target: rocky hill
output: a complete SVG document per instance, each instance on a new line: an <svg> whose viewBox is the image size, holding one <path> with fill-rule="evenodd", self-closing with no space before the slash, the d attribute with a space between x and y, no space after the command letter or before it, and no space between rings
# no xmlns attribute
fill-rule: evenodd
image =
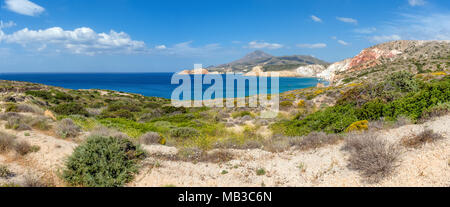
<svg viewBox="0 0 450 207"><path fill-rule="evenodd" d="M317 77L323 78L337 84L347 83L369 79L372 80L378 80L388 74L398 71L408 71L414 73L420 73L441 72L449 69L450 61L450 41L419 41L401 40L380 44L363 50L357 56L332 64L328 68L317 75Z"/></svg>
<svg viewBox="0 0 450 207"><path fill-rule="evenodd" d="M291 56L283 56L279 57L273 56L262 51L257 50L253 52L238 60L234 61L230 63L224 64L217 66L212 66L207 68L208 71L217 72L234 72L245 73L250 72L253 68L257 66L261 66L264 72L276 71L280 71L295 70L301 66L316 65L322 65L326 66L329 64L326 62L310 56L295 55Z"/></svg>

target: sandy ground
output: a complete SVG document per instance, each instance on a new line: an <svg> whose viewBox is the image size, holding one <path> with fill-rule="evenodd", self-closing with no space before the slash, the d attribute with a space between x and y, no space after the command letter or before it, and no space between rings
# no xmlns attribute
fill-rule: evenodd
<svg viewBox="0 0 450 207"><path fill-rule="evenodd" d="M217 164L207 163L195 163L163 160L150 157L143 162L146 163L134 180L127 186L189 186L199 187L204 186L237 186L360 186L450 186L450 115L419 125L408 125L395 129L380 131L378 135L394 143L398 143L403 136L419 132L427 127L443 135L445 139L425 146L419 149L408 149L402 148L401 160L393 175L374 185L364 183L358 172L349 170L347 166L348 154L341 150L343 143L305 152L297 151L289 151L281 153L272 153L260 150L231 150L235 158L229 162ZM57 176L61 169L66 158L70 155L77 144L69 140L58 139L35 131L29 131L30 136L25 136L25 132L17 132L5 129L2 122L1 130L10 134L16 135L18 141L25 140L32 144L40 147L39 151L22 157L12 153L0 154L0 164L5 165L17 175L7 179L0 178L0 184L11 183L21 183L26 176L33 175L59 186L65 185ZM143 146L150 154L157 153L172 155L177 153L177 149L164 146ZM256 176L256 171L261 168L265 169L266 175ZM157 167L150 163L159 163ZM226 174L221 173L226 170Z"/></svg>
<svg viewBox="0 0 450 207"><path fill-rule="evenodd" d="M221 164L201 163L193 164L194 163L155 160L150 158L150 162L158 162L162 166L157 168L148 167L141 172L129 186L165 186L169 185L194 187L213 186L223 187L246 186L336 186L340 187L351 186L450 186L450 115L421 125L409 125L394 129L378 132L381 137L393 143L398 143L402 137L419 132L427 127L443 135L445 139L435 143L426 145L419 149L403 149L399 165L396 169L394 174L377 184L366 184L358 173L347 168L347 162L348 154L341 150L343 143L306 152L294 151L279 153L272 153L260 150L231 150L237 159ZM146 146L147 150L152 153L160 152L175 153L177 149L154 146ZM267 173L259 177L255 172L260 168L264 168ZM223 169L229 172L226 174L222 174Z"/></svg>

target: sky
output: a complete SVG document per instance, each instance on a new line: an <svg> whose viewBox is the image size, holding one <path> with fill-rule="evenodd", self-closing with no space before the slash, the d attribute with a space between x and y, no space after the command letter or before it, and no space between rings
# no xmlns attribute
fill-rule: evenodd
<svg viewBox="0 0 450 207"><path fill-rule="evenodd" d="M355 0L160 0L0 0L0 73L33 72L172 72L193 68L194 64L215 65L231 62L255 50L262 50L275 56L290 55L310 55L329 62L336 62L356 55L363 49L383 42L395 40L450 40L450 0L381 0L377 1Z"/></svg>

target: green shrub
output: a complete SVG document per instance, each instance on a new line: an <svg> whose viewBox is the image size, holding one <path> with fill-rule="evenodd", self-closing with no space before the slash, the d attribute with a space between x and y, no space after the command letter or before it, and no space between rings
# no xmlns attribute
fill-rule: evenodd
<svg viewBox="0 0 450 207"><path fill-rule="evenodd" d="M281 103L280 101L280 106L283 107L289 107L293 106L293 105L292 101L282 101Z"/></svg>
<svg viewBox="0 0 450 207"><path fill-rule="evenodd" d="M135 120L135 118L132 112L124 109L119 109L121 110L113 111L104 111L101 113L101 117L104 118L123 118L133 120Z"/></svg>
<svg viewBox="0 0 450 207"><path fill-rule="evenodd" d="M118 187L130 182L138 171L138 161L145 157L145 152L140 149L140 147L135 145L130 140L108 137L89 137L85 143L76 148L66 163L66 169L63 171L62 176L65 181L71 185L75 186L96 187Z"/></svg>
<svg viewBox="0 0 450 207"><path fill-rule="evenodd" d="M8 178L13 176L15 174L9 170L7 166L1 165L0 166L0 178Z"/></svg>
<svg viewBox="0 0 450 207"><path fill-rule="evenodd" d="M110 112L121 111L126 110L124 111L134 112L138 112L142 111L141 107L140 107L133 103L123 102L116 102L111 104L107 107L106 111Z"/></svg>
<svg viewBox="0 0 450 207"><path fill-rule="evenodd" d="M403 92L407 92L416 91L419 89L419 85L417 81L415 80L414 76L415 75L405 71L402 71L391 74L387 78L386 84L389 84L399 90Z"/></svg>
<svg viewBox="0 0 450 207"><path fill-rule="evenodd" d="M13 103L8 103L7 105L6 103L6 107L5 112L18 112L17 105Z"/></svg>
<svg viewBox="0 0 450 207"><path fill-rule="evenodd" d="M184 107L179 107L169 106L166 106L162 107L163 112L166 114L171 114L175 112L183 113L187 113L187 109Z"/></svg>
<svg viewBox="0 0 450 207"><path fill-rule="evenodd" d="M111 128L115 128L131 137L135 138L139 137L147 132L153 131L157 131L159 130L152 125L153 124L145 123L139 123L134 121L121 118L106 118L108 119L103 119L99 120L100 123L105 126Z"/></svg>
<svg viewBox="0 0 450 207"><path fill-rule="evenodd" d="M384 116L383 115L384 104L380 99L376 99L374 100L369 102L365 104L359 109L357 111L359 120L377 120Z"/></svg>
<svg viewBox="0 0 450 207"><path fill-rule="evenodd" d="M260 168L256 170L257 177L258 176L262 176L266 174L266 172L264 168Z"/></svg>
<svg viewBox="0 0 450 207"><path fill-rule="evenodd" d="M64 104L60 104L55 107L52 108L52 110L56 113L60 115L79 115L88 116L88 113L86 109L81 105L77 103L66 103Z"/></svg>
<svg viewBox="0 0 450 207"><path fill-rule="evenodd" d="M45 100L49 100L53 97L51 93L47 91L26 91L25 94L32 96L41 98Z"/></svg>
<svg viewBox="0 0 450 207"><path fill-rule="evenodd" d="M191 138L195 137L200 136L200 132L197 130L193 128L189 127L178 127L180 128L175 128L171 130L170 129L170 134L172 137L181 138Z"/></svg>
<svg viewBox="0 0 450 207"><path fill-rule="evenodd" d="M241 111L239 112L233 112L232 115L233 118L237 118L247 116L253 116L251 112L249 111Z"/></svg>
<svg viewBox="0 0 450 207"><path fill-rule="evenodd" d="M314 131L323 131L327 133L338 133L342 132L351 124L358 121L355 108L354 106L349 104L350 105L340 105L332 107L327 108L324 110L316 112L307 116L301 120L295 120L284 122L276 124L271 127L277 132L281 132L284 134L292 136L301 136L306 135Z"/></svg>

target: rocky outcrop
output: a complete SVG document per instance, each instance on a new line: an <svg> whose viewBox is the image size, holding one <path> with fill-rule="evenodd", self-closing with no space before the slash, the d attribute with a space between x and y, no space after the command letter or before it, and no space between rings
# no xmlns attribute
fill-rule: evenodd
<svg viewBox="0 0 450 207"><path fill-rule="evenodd" d="M206 74L210 74L208 70L204 69L196 69L194 70L185 70L178 73L180 75L195 75Z"/></svg>
<svg viewBox="0 0 450 207"><path fill-rule="evenodd" d="M295 70L284 70L278 71L264 72L262 68L262 66L257 66L252 69L253 70L247 73L243 75L245 76L270 76L275 74L275 73L279 75L279 77L317 77L317 74L322 71L325 70L325 67L321 65L310 65L308 66L304 66L299 68Z"/></svg>
<svg viewBox="0 0 450 207"><path fill-rule="evenodd" d="M305 77L315 77L326 69L323 65L309 65L307 66L302 66L297 69L297 72L298 76Z"/></svg>
<svg viewBox="0 0 450 207"><path fill-rule="evenodd" d="M317 77L324 79L328 81L333 82L337 73L344 71L348 69L351 61L353 60L351 59L347 59L339 62L337 62L331 65L325 70L318 74L317 73Z"/></svg>

